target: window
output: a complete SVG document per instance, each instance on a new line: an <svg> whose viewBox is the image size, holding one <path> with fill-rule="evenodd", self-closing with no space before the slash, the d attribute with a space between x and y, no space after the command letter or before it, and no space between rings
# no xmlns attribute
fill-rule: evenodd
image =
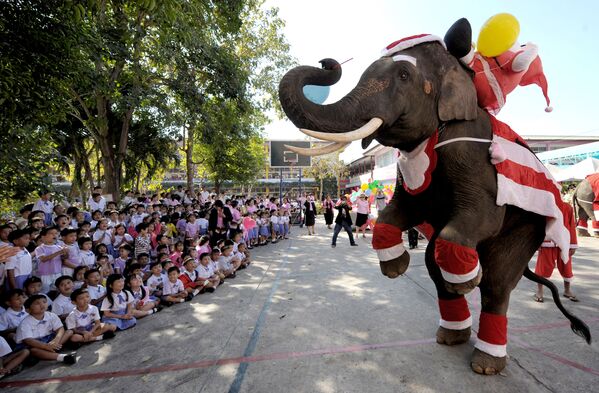
<svg viewBox="0 0 599 393"><path fill-rule="evenodd" d="M396 154L394 150L391 150L377 157L376 158L376 166L380 168L383 167L393 164L396 160Z"/></svg>

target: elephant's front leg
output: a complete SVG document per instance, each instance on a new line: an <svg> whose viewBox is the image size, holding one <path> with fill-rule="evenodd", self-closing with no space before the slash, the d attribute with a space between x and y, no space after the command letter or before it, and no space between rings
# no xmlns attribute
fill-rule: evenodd
<svg viewBox="0 0 599 393"><path fill-rule="evenodd" d="M422 208L413 203L413 198L403 198L400 203L399 198L394 198L384 210L380 212L374 227L372 245L376 251L380 262L380 267L383 274L390 278L395 278L404 273L408 268L410 257L403 244L402 231L406 230L422 222L421 214Z"/></svg>
<svg viewBox="0 0 599 393"><path fill-rule="evenodd" d="M447 290L452 293L463 295L471 291L480 283L482 276L482 271L476 248L480 241L498 232L505 214L505 209L492 204L487 206L481 203L473 209L458 211L439 233L435 241L435 260L439 267Z"/></svg>

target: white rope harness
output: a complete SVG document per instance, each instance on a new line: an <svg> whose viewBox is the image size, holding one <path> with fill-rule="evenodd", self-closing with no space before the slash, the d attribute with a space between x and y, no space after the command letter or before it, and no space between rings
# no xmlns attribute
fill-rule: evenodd
<svg viewBox="0 0 599 393"><path fill-rule="evenodd" d="M436 144L434 147L436 149L451 143L465 141L484 143L492 143L493 141L489 139L478 138L468 137L457 137L459 138L455 138L444 141Z"/></svg>

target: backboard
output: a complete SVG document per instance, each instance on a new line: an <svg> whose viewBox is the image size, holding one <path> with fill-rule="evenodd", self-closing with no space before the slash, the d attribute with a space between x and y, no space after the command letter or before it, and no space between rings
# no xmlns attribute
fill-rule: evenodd
<svg viewBox="0 0 599 393"><path fill-rule="evenodd" d="M270 164L271 168L304 167L311 167L311 157L300 155L287 149L284 145L288 145L303 148L311 148L311 142L307 141L296 141L270 141L270 145L269 149L270 155Z"/></svg>

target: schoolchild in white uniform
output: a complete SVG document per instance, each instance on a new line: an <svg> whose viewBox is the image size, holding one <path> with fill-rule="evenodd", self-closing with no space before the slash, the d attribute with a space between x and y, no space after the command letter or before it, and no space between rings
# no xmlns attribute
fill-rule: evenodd
<svg viewBox="0 0 599 393"><path fill-rule="evenodd" d="M101 282L101 274L99 270L94 268L89 270L85 272L84 277L86 284L86 288L88 289L92 305L99 306L102 302L106 296L107 292L106 288L100 284Z"/></svg>
<svg viewBox="0 0 599 393"><path fill-rule="evenodd" d="M182 282L179 278L180 272L179 268L177 266L173 266L168 269L168 280L164 284L162 300L168 305L174 303L181 303L191 298L186 291Z"/></svg>
<svg viewBox="0 0 599 393"><path fill-rule="evenodd" d="M10 375L14 375L20 372L22 368L21 364L29 357L30 353L29 349L24 349L13 351L9 344L4 338L0 336L0 380L6 376Z"/></svg>
<svg viewBox="0 0 599 393"><path fill-rule="evenodd" d="M74 309L70 312L65 321L66 327L73 332L70 341L77 343L84 343L113 338L116 330L116 325L101 323L100 315L97 307L90 304L90 298L88 290L84 288L74 290L70 297L74 305Z"/></svg>
<svg viewBox="0 0 599 393"><path fill-rule="evenodd" d="M63 354L57 353L73 334L72 330L65 330L60 319L56 314L47 311L47 306L46 297L42 295L33 295L26 300L25 307L29 314L21 323L17 329L16 340L17 344L25 344L29 349L32 356L42 360L50 360L61 361L67 364L74 364L76 359L74 354Z"/></svg>
<svg viewBox="0 0 599 393"><path fill-rule="evenodd" d="M30 235L28 230L15 230L10 233L8 239L14 246L21 249L18 253L7 260L5 268L6 270L6 280L8 288L17 288L22 289L24 288L23 284L32 274L32 256L26 248L30 242Z"/></svg>
<svg viewBox="0 0 599 393"><path fill-rule="evenodd" d="M102 302L101 309L103 313L102 322L112 324L116 326L118 330L125 330L136 326L136 319L133 315L133 304L135 299L131 293L124 289L125 283L123 276L119 274L112 274L107 278L106 287L107 292L106 296Z"/></svg>
<svg viewBox="0 0 599 393"><path fill-rule="evenodd" d="M212 263L209 253L204 253L200 255L200 262L196 269L197 276L204 281L204 287L209 288L216 289L220 283L220 278L217 274Z"/></svg>
<svg viewBox="0 0 599 393"><path fill-rule="evenodd" d="M26 280L24 284L24 290L26 297L32 297L30 296L41 294L46 298L48 309L51 309L52 304L52 300L44 293L42 291L43 286L42 282L40 278L36 276L32 276Z"/></svg>
<svg viewBox="0 0 599 393"><path fill-rule="evenodd" d="M163 268L161 262L155 262L150 265L150 269L151 275L147 281L147 285L150 292L150 295L159 298L162 296L162 291L164 284L168 279L167 275L163 273Z"/></svg>
<svg viewBox="0 0 599 393"><path fill-rule="evenodd" d="M64 321L70 312L74 309L74 305L71 301L70 295L72 294L74 285L73 281L71 276L66 276L66 275L58 278L55 283L56 287L60 293L55 299L53 303L53 313L59 316L62 321Z"/></svg>
<svg viewBox="0 0 599 393"><path fill-rule="evenodd" d="M24 318L28 315L24 307L24 303L26 299L24 291L17 288L9 291L6 296L7 301L6 302L7 309L4 313L0 315L0 331L2 335L9 338L14 341L15 339L16 330Z"/></svg>

